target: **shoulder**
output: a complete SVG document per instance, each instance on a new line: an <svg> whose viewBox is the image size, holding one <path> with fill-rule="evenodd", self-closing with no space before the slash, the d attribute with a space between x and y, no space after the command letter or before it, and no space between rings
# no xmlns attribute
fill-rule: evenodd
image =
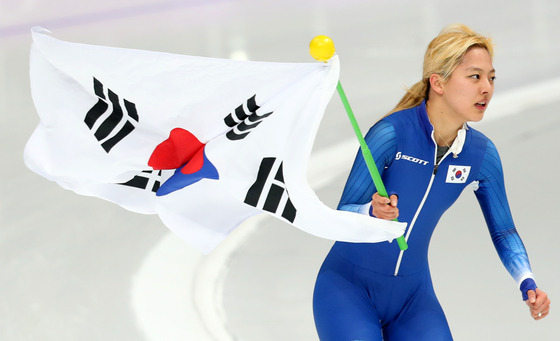
<svg viewBox="0 0 560 341"><path fill-rule="evenodd" d="M468 130L473 137L473 138L488 141L492 142L491 141L487 136L478 130L468 125Z"/></svg>
<svg viewBox="0 0 560 341"><path fill-rule="evenodd" d="M503 169L500 156L497 148L493 141L477 130L469 127L469 130L472 135L471 143L475 146L481 158L481 164L479 174L479 181L488 181L493 182L499 179L503 179Z"/></svg>
<svg viewBox="0 0 560 341"><path fill-rule="evenodd" d="M370 130L380 131L391 132L396 135L401 135L407 132L413 127L419 127L418 116L416 112L417 107L407 109L392 113L384 117L375 124Z"/></svg>
<svg viewBox="0 0 560 341"><path fill-rule="evenodd" d="M490 138L489 138L484 134L478 130L468 126L470 136L471 134L472 143L478 145L484 152L485 157L489 155L494 156L499 158L497 148Z"/></svg>
<svg viewBox="0 0 560 341"><path fill-rule="evenodd" d="M373 133L377 135L380 134L394 134L395 132L395 128L394 123L389 120L385 117L379 121L374 124L368 131L368 135Z"/></svg>
<svg viewBox="0 0 560 341"><path fill-rule="evenodd" d="M371 149L372 148L378 148L382 145L388 146L396 145L397 134L394 126L389 120L383 119L376 123L371 127L367 133L364 138Z"/></svg>

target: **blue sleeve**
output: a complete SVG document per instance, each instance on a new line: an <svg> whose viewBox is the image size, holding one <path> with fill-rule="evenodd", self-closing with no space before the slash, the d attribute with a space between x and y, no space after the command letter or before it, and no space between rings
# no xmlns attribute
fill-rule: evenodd
<svg viewBox="0 0 560 341"><path fill-rule="evenodd" d="M358 152L345 186L338 208L340 210L356 212L362 211L363 207L371 202L371 199L376 190L361 151ZM383 120L375 124L368 132L364 138L372 154L374 160L381 176L383 176L384 171L391 163L396 153L397 145L397 139L395 130L392 124Z"/></svg>
<svg viewBox="0 0 560 341"><path fill-rule="evenodd" d="M504 182L503 172L500 158L497 150L493 143L489 141L480 172L479 181L479 186L475 193L480 205L488 227L492 240L502 262L508 271L521 288L523 282L534 282L532 273L526 250L519 235L515 227L507 199ZM532 279L529 281L524 281L528 279Z"/></svg>

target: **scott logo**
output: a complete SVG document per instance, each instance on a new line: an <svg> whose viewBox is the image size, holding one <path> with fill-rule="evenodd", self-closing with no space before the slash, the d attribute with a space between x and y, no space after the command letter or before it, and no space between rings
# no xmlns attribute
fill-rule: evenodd
<svg viewBox="0 0 560 341"><path fill-rule="evenodd" d="M407 155L403 155L401 152L397 152L396 157L395 155L395 160L404 160L423 165L427 165L428 163L428 161L426 161L413 157Z"/></svg>

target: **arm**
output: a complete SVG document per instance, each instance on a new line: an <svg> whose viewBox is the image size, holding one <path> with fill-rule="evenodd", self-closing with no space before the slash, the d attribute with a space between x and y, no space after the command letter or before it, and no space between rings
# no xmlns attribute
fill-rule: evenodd
<svg viewBox="0 0 560 341"><path fill-rule="evenodd" d="M373 194L377 192L370 175L364 160L362 154L358 152L348 178L339 204L337 209L361 213L368 214L371 204ZM365 140L371 152L379 171L382 177L386 167L390 165L396 153L397 143L396 134L393 125L383 120L373 126L365 136Z"/></svg>
<svg viewBox="0 0 560 341"><path fill-rule="evenodd" d="M545 293L538 289L534 280L527 253L523 243L516 230L510 210L505 189L503 173L500 157L494 144L489 141L480 172L479 181L479 186L475 193L480 205L487 224L493 242L503 264L519 286L523 297L531 309L531 314L537 319L543 318L548 312L549 301Z"/></svg>

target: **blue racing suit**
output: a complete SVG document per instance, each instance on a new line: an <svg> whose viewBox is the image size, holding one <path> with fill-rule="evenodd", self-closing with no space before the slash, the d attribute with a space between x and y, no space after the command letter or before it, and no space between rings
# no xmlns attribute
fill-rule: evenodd
<svg viewBox="0 0 560 341"><path fill-rule="evenodd" d="M486 136L465 124L452 145L441 159L437 159L438 148L433 137L433 127L430 123L424 102L419 106L394 113L382 119L371 128L365 137L389 194L398 194L399 221L408 223L405 235L409 248L403 252L396 243L358 243L336 242L323 263L315 285L313 304L316 327L322 341L367 340L431 340L453 340L446 319L433 290L428 263L428 248L432 233L441 216L457 199L465 187L473 185L494 244L502 262L525 294L527 290L536 288L524 246L515 228L506 196L501 163L496 147ZM343 192L338 209L368 214L372 196L377 191L360 152L355 161Z"/></svg>

